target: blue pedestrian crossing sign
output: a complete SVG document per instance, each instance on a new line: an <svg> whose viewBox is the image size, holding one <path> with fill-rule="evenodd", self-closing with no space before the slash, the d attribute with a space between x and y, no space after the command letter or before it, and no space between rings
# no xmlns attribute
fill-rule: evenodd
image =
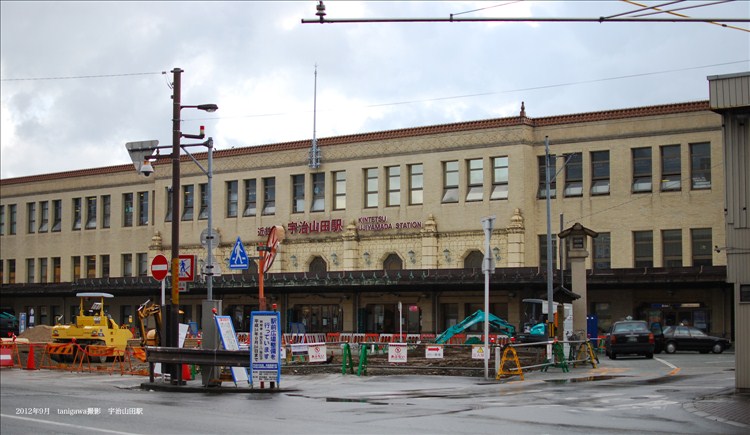
<svg viewBox="0 0 750 435"><path fill-rule="evenodd" d="M240 238L238 237L236 242L232 250L229 261L229 269L249 269L249 259L245 249L242 243Z"/></svg>

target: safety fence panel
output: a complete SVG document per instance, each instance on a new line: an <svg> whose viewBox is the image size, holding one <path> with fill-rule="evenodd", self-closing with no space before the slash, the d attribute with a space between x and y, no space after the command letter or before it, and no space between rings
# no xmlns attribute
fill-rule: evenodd
<svg viewBox="0 0 750 435"><path fill-rule="evenodd" d="M75 361L76 357L82 350L79 345L72 343L47 343L45 347L41 362L39 368L48 369L53 369L66 370L72 368L71 362Z"/></svg>
<svg viewBox="0 0 750 435"><path fill-rule="evenodd" d="M76 369L76 361L78 362L77 367L77 371L106 371L111 375L114 371L116 366L119 366L121 375L132 370L129 357L124 349L118 349L112 346L93 345L89 345L82 348L82 351L77 354L72 367ZM92 361L102 363L99 365L91 365ZM112 362L108 367L106 364L107 362ZM129 368L126 369L126 363Z"/></svg>
<svg viewBox="0 0 750 435"><path fill-rule="evenodd" d="M18 351L18 348L15 342L9 342L3 341L0 345L0 367L15 367L22 368L21 364L20 355Z"/></svg>

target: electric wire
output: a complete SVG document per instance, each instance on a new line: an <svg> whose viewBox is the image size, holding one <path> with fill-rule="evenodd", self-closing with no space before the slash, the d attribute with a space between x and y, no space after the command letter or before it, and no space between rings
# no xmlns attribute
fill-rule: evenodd
<svg viewBox="0 0 750 435"><path fill-rule="evenodd" d="M121 77L138 76L162 74L166 74L166 72L143 72L139 73L128 73L112 74L92 75L70 76L44 77L20 78L6 78L0 79L0 81L32 81L55 80L87 79L98 78L110 78Z"/></svg>

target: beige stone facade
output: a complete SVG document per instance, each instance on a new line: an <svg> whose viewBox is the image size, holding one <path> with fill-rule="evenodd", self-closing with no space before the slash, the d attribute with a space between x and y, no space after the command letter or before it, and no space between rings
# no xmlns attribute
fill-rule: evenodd
<svg viewBox="0 0 750 435"><path fill-rule="evenodd" d="M231 252L238 236L252 256L256 245L266 240L266 228L282 224L288 233L266 280L266 295L280 307L286 322L303 320L311 330L310 310L320 313L313 329L371 332L395 331L384 324L399 301L412 316L410 329L433 334L470 314L483 299L481 259L485 252L481 218L497 216L490 246L497 270L492 278L491 301L497 314L516 324L522 321L522 299L544 294L546 277L540 239L547 234L547 213L540 166L548 137L556 168L556 195L551 199L552 233L560 232L560 214L566 228L577 222L609 238L596 239L585 263L590 272L588 299L593 314L599 309L603 324L627 315L641 317L658 310L661 322L687 315L713 333L731 335L731 317L725 292L726 255L711 248L724 245L724 192L721 117L709 110L707 101L540 118L515 117L319 139L321 166L312 170L308 165L309 141L214 151L212 220L222 239L214 254L223 274L215 279L214 290L225 306L247 311L257 304L257 284L253 274L229 269ZM67 314L73 293L89 286L118 295L116 306L131 306L112 313L123 317L149 295L158 295L158 285L148 279L150 260L158 253L170 254L169 189L172 178L170 163L156 162L153 176L141 177L128 165L2 180L2 305L21 311L33 306ZM180 252L206 258L199 236L207 227L200 191L208 179L188 157L181 164L181 213L192 200L193 216L180 220ZM205 295L205 284L197 281L181 299L195 321ZM61 205L60 231L53 231L55 201ZM650 157L635 164L633 149L650 150ZM647 177L652 188L634 193L635 178L643 189ZM269 184L272 180L274 209L270 212ZM636 244L636 232L652 238ZM186 203L185 185L194 189ZM255 182L254 199L246 190ZM194 156L205 164L206 152ZM635 174L649 163L651 171Z"/></svg>

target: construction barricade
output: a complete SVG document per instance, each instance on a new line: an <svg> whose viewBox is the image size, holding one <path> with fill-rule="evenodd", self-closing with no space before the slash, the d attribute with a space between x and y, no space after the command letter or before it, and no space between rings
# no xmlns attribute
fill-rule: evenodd
<svg viewBox="0 0 750 435"><path fill-rule="evenodd" d="M21 363L20 356L17 345L15 340L10 341L6 341L4 338L1 344L0 342L0 367L8 367L12 368L15 367L22 368Z"/></svg>
<svg viewBox="0 0 750 435"><path fill-rule="evenodd" d="M111 375L114 371L115 367L119 366L121 375L131 371L129 358L126 359L126 351L118 349L112 346L92 345L84 346L77 354L73 364L73 368L77 367L77 371L105 371ZM92 360L102 364L91 366ZM105 364L110 361L109 367ZM125 366L127 362L128 370Z"/></svg>

